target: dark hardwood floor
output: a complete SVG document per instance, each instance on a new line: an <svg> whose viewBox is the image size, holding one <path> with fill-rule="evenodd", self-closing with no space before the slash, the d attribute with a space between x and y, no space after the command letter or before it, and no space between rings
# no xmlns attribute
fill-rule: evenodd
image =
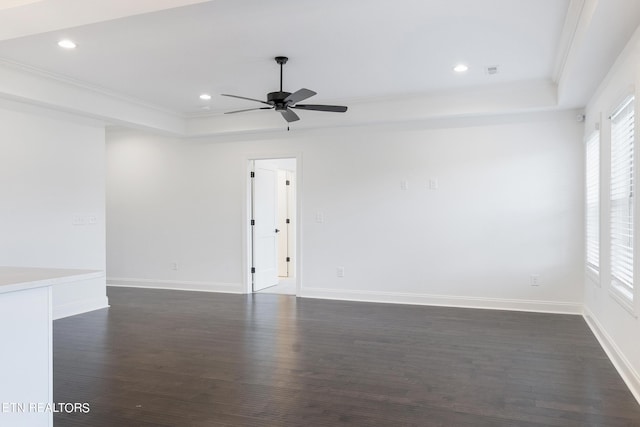
<svg viewBox="0 0 640 427"><path fill-rule="evenodd" d="M55 414L54 426L126 427L131 426L474 426L640 426L640 408L580 316L299 299L287 296L261 294L250 296L124 288L108 288L111 308L54 321L54 402L89 402L90 413Z"/></svg>

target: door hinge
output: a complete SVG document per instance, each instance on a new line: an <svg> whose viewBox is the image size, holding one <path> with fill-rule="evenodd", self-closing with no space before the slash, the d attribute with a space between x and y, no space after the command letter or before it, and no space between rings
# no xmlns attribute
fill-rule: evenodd
<svg viewBox="0 0 640 427"><path fill-rule="evenodd" d="M288 180L286 180L286 185L289 186L290 185L290 181Z"/></svg>
<svg viewBox="0 0 640 427"><path fill-rule="evenodd" d="M286 220L286 224L290 224L290 219L287 218Z"/></svg>
<svg viewBox="0 0 640 427"><path fill-rule="evenodd" d="M290 257L286 257L286 262L290 262Z"/></svg>
<svg viewBox="0 0 640 427"><path fill-rule="evenodd" d="M251 273L254 274L255 274L256 270L255 271L255 267L252 267L251 269Z"/></svg>
<svg viewBox="0 0 640 427"><path fill-rule="evenodd" d="M250 220L250 225L253 226L255 226L255 220L253 219Z"/></svg>
<svg viewBox="0 0 640 427"><path fill-rule="evenodd" d="M255 178L255 172L253 171L250 172L250 177L253 178Z"/></svg>

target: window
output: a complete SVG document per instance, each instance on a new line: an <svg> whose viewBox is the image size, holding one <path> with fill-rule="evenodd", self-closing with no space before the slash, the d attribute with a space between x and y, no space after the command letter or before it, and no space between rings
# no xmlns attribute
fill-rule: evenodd
<svg viewBox="0 0 640 427"><path fill-rule="evenodd" d="M588 268L597 274L599 270L599 195L600 185L599 181L600 159L600 143L599 132L595 131L586 142L586 195L585 199L586 223L586 263Z"/></svg>
<svg viewBox="0 0 640 427"><path fill-rule="evenodd" d="M634 255L633 241L634 233L634 175L635 171L634 158L634 105L635 97L629 96L615 111L611 117L611 190L610 194L611 236L611 271L613 288L617 290L629 301L633 299Z"/></svg>

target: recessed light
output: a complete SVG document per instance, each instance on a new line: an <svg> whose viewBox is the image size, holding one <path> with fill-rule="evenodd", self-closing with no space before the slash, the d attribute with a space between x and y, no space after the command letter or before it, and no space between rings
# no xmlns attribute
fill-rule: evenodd
<svg viewBox="0 0 640 427"><path fill-rule="evenodd" d="M453 70L458 73L462 73L467 71L468 70L468 66L464 64L459 64L455 66Z"/></svg>
<svg viewBox="0 0 640 427"><path fill-rule="evenodd" d="M76 48L76 44L71 40L67 39L63 39L58 42L58 46L59 46L66 49L72 49Z"/></svg>
<svg viewBox="0 0 640 427"><path fill-rule="evenodd" d="M211 95L209 94L201 94L200 97L200 99L205 100L209 100L211 99Z"/></svg>

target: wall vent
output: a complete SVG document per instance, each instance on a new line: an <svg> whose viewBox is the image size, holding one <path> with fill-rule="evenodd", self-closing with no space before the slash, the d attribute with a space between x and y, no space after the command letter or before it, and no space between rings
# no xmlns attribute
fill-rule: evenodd
<svg viewBox="0 0 640 427"><path fill-rule="evenodd" d="M496 65L492 65L494 66L487 66L486 69L486 73L489 75L493 75L498 74L498 66Z"/></svg>

